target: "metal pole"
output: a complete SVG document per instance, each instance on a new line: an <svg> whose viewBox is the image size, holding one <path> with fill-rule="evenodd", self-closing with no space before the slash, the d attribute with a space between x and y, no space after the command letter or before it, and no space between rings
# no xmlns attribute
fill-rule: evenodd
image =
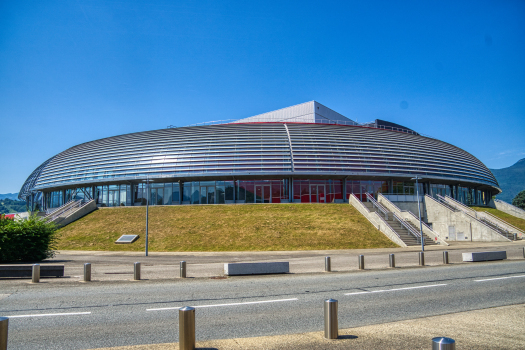
<svg viewBox="0 0 525 350"><path fill-rule="evenodd" d="M180 264L180 278L186 278L186 261L181 261Z"/></svg>
<svg viewBox="0 0 525 350"><path fill-rule="evenodd" d="M359 263L359 269L361 270L365 269L364 255L359 255L359 261L358 259Z"/></svg>
<svg viewBox="0 0 525 350"><path fill-rule="evenodd" d="M338 301L333 299L326 299L324 302L324 337L328 339L338 339L338 314L337 316L338 308Z"/></svg>
<svg viewBox="0 0 525 350"><path fill-rule="evenodd" d="M523 256L525 259L525 246L523 249Z"/></svg>
<svg viewBox="0 0 525 350"><path fill-rule="evenodd" d="M421 249L423 253L424 251L424 237L422 227L421 209L420 206L419 190L418 181L418 176L415 177L416 181L416 191L418 206L418 210L420 226L421 244Z"/></svg>
<svg viewBox="0 0 525 350"><path fill-rule="evenodd" d="M0 317L0 350L7 350L7 333L9 326L9 318L7 317Z"/></svg>
<svg viewBox="0 0 525 350"><path fill-rule="evenodd" d="M330 272L331 270L331 258L329 257L325 257L325 272Z"/></svg>
<svg viewBox="0 0 525 350"><path fill-rule="evenodd" d="M39 283L40 279L40 265L38 264L33 264L32 267L32 283Z"/></svg>
<svg viewBox="0 0 525 350"><path fill-rule="evenodd" d="M187 306L179 309L179 350L195 350L195 308Z"/></svg>
<svg viewBox="0 0 525 350"><path fill-rule="evenodd" d="M147 181L146 186L147 195L146 222L146 229L145 248L145 256L148 256L148 230L149 222L148 224L149 214L149 199L150 195L149 184L149 177L147 177Z"/></svg>
<svg viewBox="0 0 525 350"><path fill-rule="evenodd" d="M7 350L8 338L8 326L9 318L5 317L0 317L0 350Z"/></svg>
<svg viewBox="0 0 525 350"><path fill-rule="evenodd" d="M514 233L513 236L513 240L516 241L517 241L517 233Z"/></svg>
<svg viewBox="0 0 525 350"><path fill-rule="evenodd" d="M424 252L419 252L419 264L420 266L424 266L425 265Z"/></svg>
<svg viewBox="0 0 525 350"><path fill-rule="evenodd" d="M444 251L443 254L443 264L449 264L449 256L448 251Z"/></svg>
<svg viewBox="0 0 525 350"><path fill-rule="evenodd" d="M432 339L432 350L455 350L455 340L450 338L444 337L436 337Z"/></svg>
<svg viewBox="0 0 525 350"><path fill-rule="evenodd" d="M89 263L85 263L84 266L84 282L88 282L91 281L91 264Z"/></svg>
<svg viewBox="0 0 525 350"><path fill-rule="evenodd" d="M134 265L134 280L140 280L141 278L141 273L140 269L141 267L141 263L139 262L135 262Z"/></svg>
<svg viewBox="0 0 525 350"><path fill-rule="evenodd" d="M390 268L394 268L395 266L395 255L393 254L389 254L389 266Z"/></svg>

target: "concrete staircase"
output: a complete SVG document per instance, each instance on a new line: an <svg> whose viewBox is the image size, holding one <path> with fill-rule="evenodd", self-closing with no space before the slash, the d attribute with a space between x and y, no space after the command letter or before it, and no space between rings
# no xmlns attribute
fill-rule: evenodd
<svg viewBox="0 0 525 350"><path fill-rule="evenodd" d="M61 227L65 226L81 217L86 215L91 212L97 209L97 206L95 200L90 200L86 201L82 200L77 200L68 202L62 206L54 210L44 217L44 220L55 223L56 226Z"/></svg>
<svg viewBox="0 0 525 350"><path fill-rule="evenodd" d="M363 205L371 212L375 212L379 214L397 234L401 239L407 246L416 246L421 245L420 240L410 233L408 229L402 225L399 221L394 218L394 214L388 211L386 215L382 212L378 210L376 206L374 206L372 202L363 202ZM425 239L425 245L434 245L436 244L433 239L424 235ZM407 221L403 221L408 225L414 229L415 231L419 232L419 228Z"/></svg>

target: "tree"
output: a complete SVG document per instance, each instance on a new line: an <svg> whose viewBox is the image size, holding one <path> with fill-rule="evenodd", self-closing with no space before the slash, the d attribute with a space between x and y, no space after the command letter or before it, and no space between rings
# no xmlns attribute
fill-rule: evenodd
<svg viewBox="0 0 525 350"><path fill-rule="evenodd" d="M522 209L525 210L525 190L520 191L513 200L512 203L513 205Z"/></svg>
<svg viewBox="0 0 525 350"><path fill-rule="evenodd" d="M35 215L30 216L27 220L15 220L6 218L0 214L0 262L27 262L40 261L54 256L53 247L54 249L54 235L57 227L52 223L48 223L42 218L40 218Z"/></svg>

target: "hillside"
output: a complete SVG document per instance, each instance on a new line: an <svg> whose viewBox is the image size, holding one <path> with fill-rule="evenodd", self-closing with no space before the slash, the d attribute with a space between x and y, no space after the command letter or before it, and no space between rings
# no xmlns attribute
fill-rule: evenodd
<svg viewBox="0 0 525 350"><path fill-rule="evenodd" d="M513 198L521 191L525 189L525 158L520 160L513 165L509 167L500 169L490 169L495 176L503 192L496 198L509 203L512 203Z"/></svg>
<svg viewBox="0 0 525 350"><path fill-rule="evenodd" d="M0 194L0 200L8 198L9 199L14 200L18 200L18 193L8 193L4 194Z"/></svg>
<svg viewBox="0 0 525 350"><path fill-rule="evenodd" d="M291 250L342 249L389 247L397 246L376 229L350 205L346 204L260 204L256 205L219 205L150 207L149 224L149 250L154 251L258 251ZM143 251L145 246L145 207L118 207L100 209L59 230L58 235L57 249L78 250L110 250ZM130 245L118 245L113 242L123 234L139 234L141 239Z"/></svg>
<svg viewBox="0 0 525 350"><path fill-rule="evenodd" d="M14 200L8 199L0 199L0 214L14 213L21 212L25 212L26 210L26 202L22 201Z"/></svg>

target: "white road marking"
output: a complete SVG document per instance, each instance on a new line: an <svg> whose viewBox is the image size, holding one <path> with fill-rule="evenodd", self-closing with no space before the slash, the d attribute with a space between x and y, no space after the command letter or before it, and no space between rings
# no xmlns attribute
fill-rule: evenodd
<svg viewBox="0 0 525 350"><path fill-rule="evenodd" d="M6 316L4 317L13 318L20 318L37 317L41 317L60 316L64 316L83 315L87 315L92 313L90 312L81 312L77 313L64 313L46 314L42 314L24 315L20 315Z"/></svg>
<svg viewBox="0 0 525 350"><path fill-rule="evenodd" d="M525 277L525 275L520 275L518 276L512 276L496 278L487 279L477 280L473 280L476 282L490 281L497 280L505 279L516 278Z"/></svg>
<svg viewBox="0 0 525 350"><path fill-rule="evenodd" d="M442 286L446 286L448 284L436 284L434 285L430 285L411 287L399 288L386 290L368 291L361 292L347 293L344 295L355 295L364 294L375 293L388 292L406 290L415 289L426 288Z"/></svg>
<svg viewBox="0 0 525 350"><path fill-rule="evenodd" d="M289 299L271 300L259 301L249 302L233 303L223 304L205 305L191 306L194 308L203 308L216 307L233 306L237 306L255 304L272 303L281 302L292 301L296 301L299 299L297 298L293 298ZM146 311L153 311L172 310L181 308L183 306L179 306L177 307L160 308L150 309L146 309Z"/></svg>

